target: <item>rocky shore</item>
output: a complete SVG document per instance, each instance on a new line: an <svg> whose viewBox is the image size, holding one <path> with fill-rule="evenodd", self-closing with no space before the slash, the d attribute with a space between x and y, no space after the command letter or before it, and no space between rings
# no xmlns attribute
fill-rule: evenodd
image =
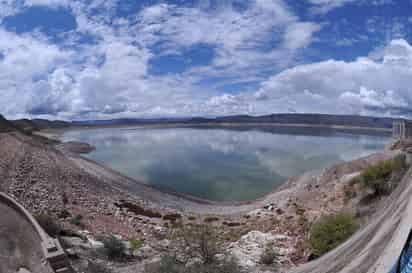
<svg viewBox="0 0 412 273"><path fill-rule="evenodd" d="M53 145L40 142L30 136L15 132L0 134L0 189L14 197L33 213L47 213L53 215L63 226L65 230L72 230L76 235L87 230L90 245L101 235L116 234L125 239L138 239L144 242L143 253L136 253L140 260L132 265L124 267L124 271L140 266L141 260L153 258L167 246L167 234L174 223L207 223L218 227L227 239L227 246L242 262L245 267L255 268L258 262L258 258L268 242L273 243L277 246L282 266L286 268L307 262L311 255L307 240L310 224L321 216L343 211L351 212L358 215L366 223L369 216L373 214L373 208L361 204L360 198L347 198L344 187L367 166L396 156L399 151L387 151L350 162L340 164L324 170L312 171L286 181L282 187L262 198L253 202L237 203L216 203L159 191L80 156L79 153L89 151L92 147L79 143ZM74 222L76 217L82 221Z"/></svg>

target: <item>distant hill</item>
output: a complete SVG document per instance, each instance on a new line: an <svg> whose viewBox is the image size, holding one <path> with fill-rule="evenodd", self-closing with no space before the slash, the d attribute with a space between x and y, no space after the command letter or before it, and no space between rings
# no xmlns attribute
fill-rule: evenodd
<svg viewBox="0 0 412 273"><path fill-rule="evenodd" d="M369 128L381 128L390 129L395 119L391 118L370 117L366 116L344 115L309 114L270 114L272 115L257 116L241 115L211 118L196 117L192 118L183 118L137 119L118 119L106 120L74 121L72 125L86 125L90 126L105 125L133 125L156 124L182 123L183 124L234 123L250 123L257 124L262 123L285 124L313 125L332 126L343 126Z"/></svg>
<svg viewBox="0 0 412 273"><path fill-rule="evenodd" d="M270 115L258 116L240 115L210 118L201 117L181 118L163 118L141 119L125 118L127 119L94 120L78 121L69 122L56 120L52 121L44 119L23 119L8 121L0 115L0 132L15 130L17 129L29 133L37 130L66 128L72 126L107 126L136 125L171 124L200 125L216 125L229 123L232 124L252 124L256 125L263 124L279 124L284 125L289 124L313 126L341 126L350 127L391 129L394 119L390 118L370 117L366 116L346 115L307 114L272 114Z"/></svg>
<svg viewBox="0 0 412 273"><path fill-rule="evenodd" d="M1 115L0 116L0 132L7 132L16 130L15 126L11 122L7 120Z"/></svg>
<svg viewBox="0 0 412 273"><path fill-rule="evenodd" d="M71 122L59 121L60 120L55 121L51 121L44 119L35 119L31 120L27 119L18 119L20 120L15 120L11 121L15 126L16 127L25 132L29 133L35 131L46 129L52 129L65 128L71 126Z"/></svg>
<svg viewBox="0 0 412 273"><path fill-rule="evenodd" d="M357 127L380 128L392 128L394 118L386 118L362 116L348 115L337 115L315 114L272 114L268 115L255 117L251 116L232 116L219 118L215 119L219 122L230 122L253 123L267 123L290 124L320 125L329 126L346 126Z"/></svg>

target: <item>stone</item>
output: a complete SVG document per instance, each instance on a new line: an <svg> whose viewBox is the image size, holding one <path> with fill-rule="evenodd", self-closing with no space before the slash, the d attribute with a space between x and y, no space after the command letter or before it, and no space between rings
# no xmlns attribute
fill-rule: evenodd
<svg viewBox="0 0 412 273"><path fill-rule="evenodd" d="M288 238L287 236L278 234L274 235L270 233L265 233L258 231L252 231L241 237L238 241L230 244L229 247L229 252L239 261L239 265L244 268L255 268L259 264L260 258L266 247L273 244L277 251L277 252L281 254L290 252L288 250L283 248L281 242L287 240Z"/></svg>
<svg viewBox="0 0 412 273"><path fill-rule="evenodd" d="M151 246L147 245L144 246L139 249L133 252L133 256L142 259L147 259L156 255L157 254L156 250L154 250Z"/></svg>

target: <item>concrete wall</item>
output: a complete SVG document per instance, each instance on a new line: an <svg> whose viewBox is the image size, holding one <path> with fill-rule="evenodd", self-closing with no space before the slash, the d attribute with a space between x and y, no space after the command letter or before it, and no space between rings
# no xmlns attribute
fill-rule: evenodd
<svg viewBox="0 0 412 273"><path fill-rule="evenodd" d="M30 213L16 201L4 193L0 193L0 273L13 273L22 268L26 269L33 273L50 273L54 271L63 272L73 272L70 266L67 258L60 244L57 240L50 237L40 226Z"/></svg>

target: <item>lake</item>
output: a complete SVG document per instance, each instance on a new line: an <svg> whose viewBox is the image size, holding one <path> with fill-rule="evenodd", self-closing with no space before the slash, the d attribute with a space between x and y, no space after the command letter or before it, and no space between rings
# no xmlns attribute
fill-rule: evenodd
<svg viewBox="0 0 412 273"><path fill-rule="evenodd" d="M235 127L226 129L215 128L111 128L69 131L63 135L63 141L77 141L86 142L95 146L96 150L85 156L131 177L155 187L217 201L240 201L256 199L272 191L290 177L302 174L306 171L328 167L340 162L348 161L383 150L389 140L388 136L376 134L363 134L322 129L296 128L266 128Z"/></svg>

